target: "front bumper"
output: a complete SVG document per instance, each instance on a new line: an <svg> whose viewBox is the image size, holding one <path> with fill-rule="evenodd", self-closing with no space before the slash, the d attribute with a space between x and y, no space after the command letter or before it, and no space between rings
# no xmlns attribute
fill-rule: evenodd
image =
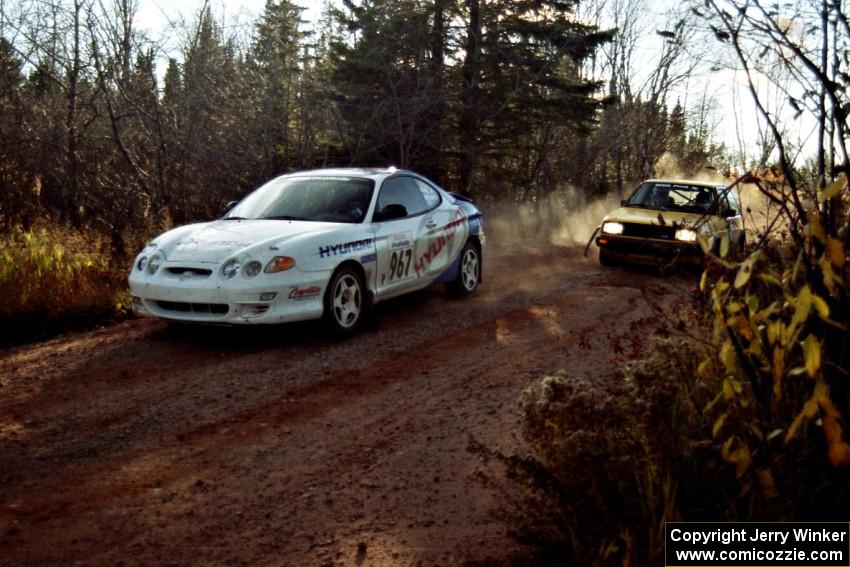
<svg viewBox="0 0 850 567"><path fill-rule="evenodd" d="M596 238L597 246L615 259L626 262L653 265L665 265L677 262L691 264L701 264L705 258L699 244L667 240L647 238L616 236L604 234Z"/></svg>
<svg viewBox="0 0 850 567"><path fill-rule="evenodd" d="M154 275L134 268L129 277L129 286L135 314L170 320L203 323L232 324L268 324L307 320L321 317L323 309L323 294L331 273L317 272L302 272L296 268L275 274L262 273L254 278L247 279L239 275L231 279L225 279L217 273L218 265L181 263L165 262Z"/></svg>

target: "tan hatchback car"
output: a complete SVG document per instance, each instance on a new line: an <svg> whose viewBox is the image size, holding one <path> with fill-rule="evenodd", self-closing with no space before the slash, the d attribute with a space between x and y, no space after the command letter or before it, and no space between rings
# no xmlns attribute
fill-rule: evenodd
<svg viewBox="0 0 850 567"><path fill-rule="evenodd" d="M700 263L705 256L697 238L702 238L714 255L720 251L725 236L732 251L743 249L745 241L744 225L740 203L735 191L727 186L697 181L662 179L650 179L641 184L628 199L623 200L620 207L604 217L595 242L599 248L599 260L602 265L613 265L621 262L666 265L676 262Z"/></svg>

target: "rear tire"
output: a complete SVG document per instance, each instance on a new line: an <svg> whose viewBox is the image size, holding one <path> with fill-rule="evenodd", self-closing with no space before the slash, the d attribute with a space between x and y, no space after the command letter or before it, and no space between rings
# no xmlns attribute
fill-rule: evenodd
<svg viewBox="0 0 850 567"><path fill-rule="evenodd" d="M351 267L343 266L334 273L330 280L324 299L324 313L323 317L325 324L335 338L345 338L353 335L360 329L369 308L368 292L359 273Z"/></svg>
<svg viewBox="0 0 850 567"><path fill-rule="evenodd" d="M477 288L481 280L481 257L479 249L471 242L467 242L462 249L459 257L460 261L457 278L448 284L448 289L453 296L464 298L470 296Z"/></svg>

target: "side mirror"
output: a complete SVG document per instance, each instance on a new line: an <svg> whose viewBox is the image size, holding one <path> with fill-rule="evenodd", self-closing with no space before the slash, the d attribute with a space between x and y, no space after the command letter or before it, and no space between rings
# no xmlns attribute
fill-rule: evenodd
<svg viewBox="0 0 850 567"><path fill-rule="evenodd" d="M726 218L732 218L737 216L738 214L734 209L730 208L726 208L721 211L723 217Z"/></svg>
<svg viewBox="0 0 850 567"><path fill-rule="evenodd" d="M388 221L403 218L408 215L407 209L403 205L392 203L387 205L375 215L375 221Z"/></svg>
<svg viewBox="0 0 850 567"><path fill-rule="evenodd" d="M228 213L239 201L235 200L227 203L224 207L222 211L222 216Z"/></svg>
<svg viewBox="0 0 850 567"><path fill-rule="evenodd" d="M628 200L626 199L622 199L620 202L620 206L623 207L627 206L628 202Z"/></svg>

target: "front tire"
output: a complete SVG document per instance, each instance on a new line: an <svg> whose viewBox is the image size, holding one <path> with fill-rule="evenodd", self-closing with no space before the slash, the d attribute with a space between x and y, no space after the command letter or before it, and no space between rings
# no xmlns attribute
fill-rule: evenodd
<svg viewBox="0 0 850 567"><path fill-rule="evenodd" d="M343 266L335 272L330 281L324 299L324 322L333 335L338 338L346 338L357 332L366 316L368 305L367 291L360 275L356 270L348 266Z"/></svg>
<svg viewBox="0 0 850 567"><path fill-rule="evenodd" d="M481 279L481 257L479 249L471 242L467 242L461 251L459 269L457 277L449 285L449 290L455 297L469 297L477 288Z"/></svg>

